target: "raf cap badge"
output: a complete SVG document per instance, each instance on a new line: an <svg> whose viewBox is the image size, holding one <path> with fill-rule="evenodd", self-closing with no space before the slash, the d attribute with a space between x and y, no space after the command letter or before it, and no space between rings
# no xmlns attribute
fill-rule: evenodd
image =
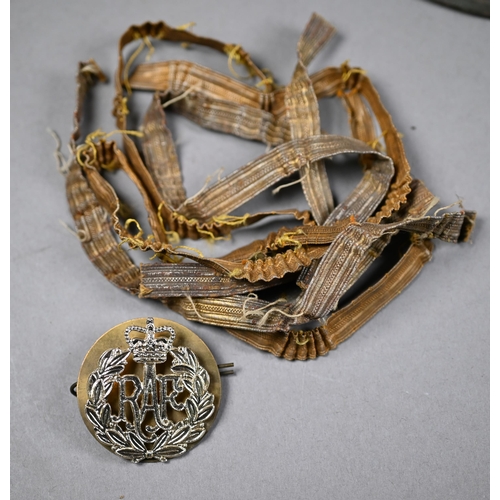
<svg viewBox="0 0 500 500"><path fill-rule="evenodd" d="M199 337L182 325L159 318L143 318L128 321L114 327L100 337L87 354L81 367L76 388L80 412L88 429L99 442L117 455L136 463L146 460L163 462L182 455L201 440L213 424L221 400L221 384L220 375L233 372L219 372L220 368L227 368L233 364L218 365L209 349Z"/></svg>

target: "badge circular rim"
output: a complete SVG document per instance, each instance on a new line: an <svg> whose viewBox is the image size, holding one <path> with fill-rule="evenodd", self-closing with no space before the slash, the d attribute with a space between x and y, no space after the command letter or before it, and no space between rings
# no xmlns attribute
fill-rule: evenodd
<svg viewBox="0 0 500 500"><path fill-rule="evenodd" d="M102 335L89 350L82 363L77 384L77 394L79 409L86 426L97 441L115 454L135 463L143 461L165 461L180 456L199 443L213 424L221 401L221 381L217 362L203 340L185 326L169 320L154 317L132 319L115 326ZM170 373L157 373L157 365L164 371L170 369ZM178 395L186 395L185 401L176 401ZM187 416L183 419L178 419L181 413Z"/></svg>

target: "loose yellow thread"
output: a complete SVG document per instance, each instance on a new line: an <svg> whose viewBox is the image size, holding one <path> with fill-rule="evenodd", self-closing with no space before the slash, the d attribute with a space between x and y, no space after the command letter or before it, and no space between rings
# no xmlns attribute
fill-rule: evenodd
<svg viewBox="0 0 500 500"><path fill-rule="evenodd" d="M293 334L296 344L300 345L304 345L308 343L311 338L309 334L308 336L307 333L302 331L296 332L293 333ZM306 339L305 341L303 340L299 341L299 336Z"/></svg>
<svg viewBox="0 0 500 500"><path fill-rule="evenodd" d="M111 132L107 133L103 132L101 129L97 129L97 130L87 135L84 144L79 145L76 150L76 158L78 162L81 166L85 166L85 165L81 157L82 153L89 148L91 148L94 155L92 161L88 164L93 164L97 156L97 149L94 141L95 139L106 140L111 136L115 134L122 134L133 135L139 137L143 137L144 134L142 132L130 130L115 130Z"/></svg>
<svg viewBox="0 0 500 500"><path fill-rule="evenodd" d="M120 167L120 165L117 159L115 158L110 162L112 163L103 163L99 166L105 170L111 171L118 170Z"/></svg>
<svg viewBox="0 0 500 500"><path fill-rule="evenodd" d="M148 36L145 36L143 40L144 40L145 44L148 48L148 53L146 56L145 61L148 62L151 58L153 55L155 51L155 49L153 45Z"/></svg>
<svg viewBox="0 0 500 500"><path fill-rule="evenodd" d="M125 230L128 230L129 224L133 223L137 226L138 232L136 235L132 236L123 237L121 242L119 244L121 247L124 243L128 243L132 247L140 247L146 242L142 238L143 230L139 223L136 219L131 218L126 221L124 225Z"/></svg>
<svg viewBox="0 0 500 500"><path fill-rule="evenodd" d="M246 213L245 215L241 216L234 216L225 214L218 216L212 217L212 221L215 223L220 224L231 226L241 226L246 224L247 220L251 215L250 213Z"/></svg>
<svg viewBox="0 0 500 500"><path fill-rule="evenodd" d="M195 90L198 90L201 84L201 82L197 82L197 83L190 87L190 88L180 95L176 97L169 100L163 104L162 105L163 108L166 108L172 104L185 98L186 97Z"/></svg>
<svg viewBox="0 0 500 500"><path fill-rule="evenodd" d="M189 22L187 23L186 23L176 27L175 29L182 31L187 31L193 28L196 24L195 22Z"/></svg>
<svg viewBox="0 0 500 500"><path fill-rule="evenodd" d="M140 296L146 296L152 293L153 291L153 289L147 287L141 284L140 285Z"/></svg>
<svg viewBox="0 0 500 500"><path fill-rule="evenodd" d="M157 216L159 220L163 230L168 239L169 242L177 243L180 242L180 236L178 232L176 231L171 230L171 231L166 230L166 226L165 226L163 218L161 214L161 211L164 205L164 201L163 203L162 201L158 208L157 212Z"/></svg>
<svg viewBox="0 0 500 500"><path fill-rule="evenodd" d="M194 22L189 22L174 28L180 31L192 31L192 28L197 24ZM187 49L192 45L188 42L181 42L181 47L185 49Z"/></svg>
<svg viewBox="0 0 500 500"><path fill-rule="evenodd" d="M177 212L173 212L172 215L173 219L178 221L181 224L185 223L186 224L190 226L194 226L192 225L198 226L199 224L198 220L195 218L187 219L184 215L180 214Z"/></svg>
<svg viewBox="0 0 500 500"><path fill-rule="evenodd" d="M120 112L122 116L128 115L129 114L128 105L127 107L128 98L126 97L122 97L121 100L120 104L121 106Z"/></svg>
<svg viewBox="0 0 500 500"><path fill-rule="evenodd" d="M123 83L126 89L128 95L132 95L132 90L129 81L128 74L131 66L135 60L142 51L146 45L144 38L138 47L127 61L124 68L123 73Z"/></svg>
<svg viewBox="0 0 500 500"><path fill-rule="evenodd" d="M381 144L381 140L385 138L385 136L387 133L387 131L383 131L379 136L371 141L366 142L370 147L374 149L378 149L379 146L381 151L385 151L385 146Z"/></svg>
<svg viewBox="0 0 500 500"><path fill-rule="evenodd" d="M267 257L265 253L261 251L257 251L247 260L256 261L258 260L265 261Z"/></svg>
<svg viewBox="0 0 500 500"><path fill-rule="evenodd" d="M181 256L174 256L167 254L159 252L157 252L148 260L153 260L156 258L160 259L163 262L170 263L174 263L176 264L182 262L185 258Z"/></svg>
<svg viewBox="0 0 500 500"><path fill-rule="evenodd" d="M272 86L275 83L274 78L272 71L268 68L263 68L261 69L262 73L266 76L266 79L263 80L256 85L258 86L266 83L270 83ZM265 81L268 80L270 81Z"/></svg>
<svg viewBox="0 0 500 500"><path fill-rule="evenodd" d="M204 258L204 257L203 253L199 250L195 248L187 246L181 245L179 245L174 247L174 250L181 249L186 249L192 251L196 253L202 258Z"/></svg>
<svg viewBox="0 0 500 500"><path fill-rule="evenodd" d="M125 243L129 244L131 243L137 246L136 242L135 244L132 238L128 237L121 237L121 240L119 244L118 243L118 247L122 247Z"/></svg>
<svg viewBox="0 0 500 500"><path fill-rule="evenodd" d="M242 269L238 268L237 268L230 272L228 276L231 277L237 277L242 275L244 271Z"/></svg>
<svg viewBox="0 0 500 500"><path fill-rule="evenodd" d="M179 234L178 232L173 230L168 230L170 231L165 230L165 233L170 243L170 241L176 243L180 242L181 239Z"/></svg>
<svg viewBox="0 0 500 500"><path fill-rule="evenodd" d="M232 63L235 59L237 63L241 64L240 56L236 53L240 47L240 45L229 45L224 48L224 49L228 55L228 67L230 71L235 77L239 78L240 76L234 69Z"/></svg>
<svg viewBox="0 0 500 500"><path fill-rule="evenodd" d="M310 337L304 337L307 339L304 341L299 341L297 336L295 339L296 344L300 345L304 345L308 343L310 339Z"/></svg>
<svg viewBox="0 0 500 500"><path fill-rule="evenodd" d="M151 42L147 36L144 36L141 41L141 43L131 56L127 61L124 68L123 73L123 83L129 96L133 93L129 81L129 73L131 66L135 60L146 46L150 49L146 57L146 61L149 61L153 54L155 50Z"/></svg>
<svg viewBox="0 0 500 500"><path fill-rule="evenodd" d="M165 232L165 223L163 222L163 218L161 215L161 210L165 204L165 203L166 202L162 201L159 206L157 212L156 210L156 215L161 224L161 226Z"/></svg>
<svg viewBox="0 0 500 500"><path fill-rule="evenodd" d="M274 77L270 76L263 79L255 85L257 86L255 87L265 86L263 85L271 84L271 86L274 82L273 78Z"/></svg>
<svg viewBox="0 0 500 500"><path fill-rule="evenodd" d="M348 81L352 74L359 74L366 75L366 71L364 69L358 68L350 68L348 62L349 64L349 60L346 60L345 62L341 64L342 76L341 78L343 83L345 83Z"/></svg>
<svg viewBox="0 0 500 500"><path fill-rule="evenodd" d="M224 47L224 51L228 54L228 67L230 71L236 78L241 79L248 79L252 77L252 75L244 76L241 75L236 72L233 65L233 61L240 65L245 64L241 56L238 51L241 49L241 45L233 45L229 44ZM248 68L246 69L250 72Z"/></svg>
<svg viewBox="0 0 500 500"><path fill-rule="evenodd" d="M143 230L139 223L136 219L130 218L125 222L124 227L127 231L130 224L134 223L136 226L138 230L138 233L133 237L138 239L142 237L143 233Z"/></svg>
<svg viewBox="0 0 500 500"><path fill-rule="evenodd" d="M289 232L285 233L281 236L275 240L274 244L278 247L283 247L291 245L296 246L297 249L302 247L302 243L300 241L293 239L293 235L294 236L301 234L304 234L302 230L298 230L294 232Z"/></svg>
<svg viewBox="0 0 500 500"><path fill-rule="evenodd" d="M208 230L204 230L198 227L197 229L198 233L203 235L207 235L209 243L210 242L218 241L221 240L226 240L226 241L230 239L230 236L220 236L216 237L212 232Z"/></svg>
<svg viewBox="0 0 500 500"><path fill-rule="evenodd" d="M88 134L83 144L79 145L76 150L76 158L78 162L81 166L84 166L84 162L81 158L81 153L86 150L90 147L94 153L94 157L91 163L94 163L97 156L97 150L94 142L94 139L98 138L102 138L105 134L101 129L99 129L89 134Z"/></svg>

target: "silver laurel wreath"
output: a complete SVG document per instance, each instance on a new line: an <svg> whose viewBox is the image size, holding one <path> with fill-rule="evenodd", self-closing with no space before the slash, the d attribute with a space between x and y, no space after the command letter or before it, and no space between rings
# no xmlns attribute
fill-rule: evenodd
<svg viewBox="0 0 500 500"><path fill-rule="evenodd" d="M170 349L173 358L171 370L182 377L184 386L190 394L185 403L186 418L172 425L170 429L157 434L155 441L148 447L142 437L131 429L124 430L112 415L110 405L106 399L119 375L124 370L130 350L111 349L101 354L98 369L91 373L88 380L88 399L85 409L87 417L92 424L97 438L104 444L110 446L113 452L135 463L148 459L154 459L165 462L186 452L189 445L200 440L206 432L205 421L215 412L214 395L208 392L210 381L208 373L199 363L193 352L184 346Z"/></svg>

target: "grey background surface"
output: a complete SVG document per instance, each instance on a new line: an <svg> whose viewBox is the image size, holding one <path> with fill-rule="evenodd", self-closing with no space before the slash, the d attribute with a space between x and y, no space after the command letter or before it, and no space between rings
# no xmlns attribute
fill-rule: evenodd
<svg viewBox="0 0 500 500"><path fill-rule="evenodd" d="M170 2L16 0L12 3L11 88L11 499L137 499L141 498L244 499L468 499L487 498L489 490L489 21L419 0L357 0ZM45 130L49 126L58 131L66 144L71 130L75 95L74 77L78 61L93 57L110 77L116 68L117 39L130 24L162 20L174 26L195 20L195 33L242 45L260 65L271 68L279 84L288 83L295 65L295 45L313 10L322 15L338 28L337 38L312 62L311 71L347 60L366 69L401 132L414 177L421 178L445 206L462 196L466 207L479 212L472 244L453 245L437 242L433 258L416 280L398 297L339 348L318 360L292 363L254 349L217 328L191 323L153 301L142 301L111 286L87 260L77 240L58 221L71 224L62 177L54 166L54 142ZM88 349L107 329L126 320L150 315L168 318L190 327L204 339L219 362L235 362L238 373L223 380L223 401L217 421L207 437L188 454L167 464L132 465L107 451L93 439L81 421L76 400L68 390ZM264 146L205 131L180 118L171 120L189 195L198 191L209 174L222 166L227 173L262 153ZM111 108L112 84L95 89L88 129L114 130ZM221 55L167 48L155 55L190 59L227 73L227 61ZM345 129L343 109L322 102L322 127L331 132ZM276 196L276 204L305 206L299 190ZM340 196L352 180L337 176ZM218 248L205 250L220 255L228 247ZM252 234L235 237L236 246ZM260 201L274 202L270 195Z"/></svg>

